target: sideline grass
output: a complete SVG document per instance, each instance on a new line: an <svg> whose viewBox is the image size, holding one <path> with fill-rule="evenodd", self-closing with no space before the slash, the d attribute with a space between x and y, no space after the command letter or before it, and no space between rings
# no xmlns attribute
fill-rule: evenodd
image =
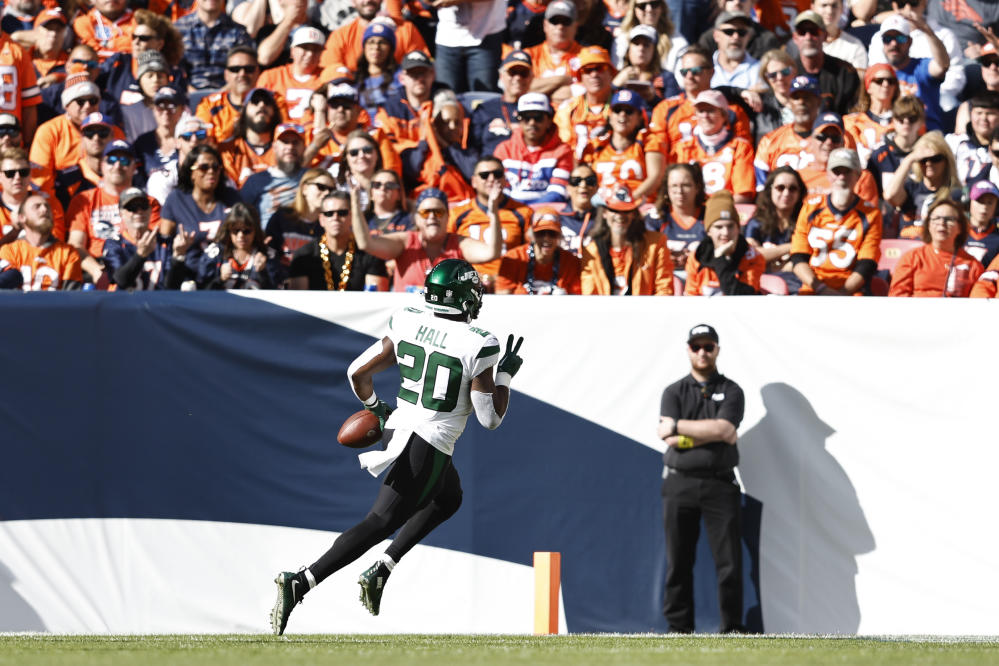
<svg viewBox="0 0 999 666"><path fill-rule="evenodd" d="M460 664L499 666L510 664L551 664L555 665L614 664L643 665L683 664L796 665L840 663L845 664L937 664L955 666L999 663L999 642L996 638L900 637L867 637L853 638L774 636L746 637L630 635L579 635L544 637L487 635L465 636L387 635L293 635L281 638L265 635L96 636L14 635L0 635L0 665L35 666L53 664L93 665L138 664L144 666L189 665L206 666L356 664L384 666Z"/></svg>

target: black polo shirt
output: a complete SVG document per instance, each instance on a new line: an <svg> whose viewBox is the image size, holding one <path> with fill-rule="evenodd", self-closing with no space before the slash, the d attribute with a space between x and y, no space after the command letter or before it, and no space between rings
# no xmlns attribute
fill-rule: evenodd
<svg viewBox="0 0 999 666"><path fill-rule="evenodd" d="M661 415L679 420L725 419L738 428L743 418L745 401L742 389L735 382L716 372L703 386L691 374L670 385L664 390L661 401ZM684 471L730 470L739 463L737 446L720 441L703 444L689 449L668 447L663 457L667 467Z"/></svg>
<svg viewBox="0 0 999 666"><path fill-rule="evenodd" d="M309 290L327 290L326 277L319 249L319 239L317 238L296 250L292 259L289 272L290 277L304 276L308 278ZM356 250L346 287L346 291L364 291L367 274L387 277L385 261L360 250ZM345 255L330 252L331 274L335 284L339 285L340 275L343 267Z"/></svg>

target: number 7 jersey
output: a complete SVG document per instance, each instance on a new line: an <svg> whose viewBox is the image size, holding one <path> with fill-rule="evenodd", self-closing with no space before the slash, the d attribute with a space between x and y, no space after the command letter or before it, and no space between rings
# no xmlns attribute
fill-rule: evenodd
<svg viewBox="0 0 999 666"><path fill-rule="evenodd" d="M396 409L389 418L385 428L413 431L437 449L449 455L453 454L454 444L464 429L468 416L473 410L470 395L471 380L498 362L500 351L499 342L493 334L465 323L439 317L428 311L408 307L394 313L390 319L388 335L394 345L401 378Z"/></svg>

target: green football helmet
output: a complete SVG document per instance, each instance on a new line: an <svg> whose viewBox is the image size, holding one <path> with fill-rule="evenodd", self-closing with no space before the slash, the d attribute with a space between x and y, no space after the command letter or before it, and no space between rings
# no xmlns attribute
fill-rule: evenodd
<svg viewBox="0 0 999 666"><path fill-rule="evenodd" d="M446 259L434 267L428 274L425 281L424 298L428 309L438 314L465 315L467 321L476 318L481 308L483 288L479 275L472 265L462 259Z"/></svg>

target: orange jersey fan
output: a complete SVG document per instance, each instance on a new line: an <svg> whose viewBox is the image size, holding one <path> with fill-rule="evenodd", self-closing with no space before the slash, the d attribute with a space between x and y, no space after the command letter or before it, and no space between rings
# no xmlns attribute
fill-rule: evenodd
<svg viewBox="0 0 999 666"><path fill-rule="evenodd" d="M41 247L33 247L27 240L21 239L0 247L0 272L9 269L15 269L23 274L23 291L52 291L62 289L68 281L82 282L82 273L80 256L76 249L66 243L53 239Z"/></svg>
<svg viewBox="0 0 999 666"><path fill-rule="evenodd" d="M697 135L676 144L673 162L699 164L704 178L705 192L709 195L721 190L727 190L738 196L750 197L754 195L756 187L753 162L754 154L752 144L747 140L734 135L719 150L709 153Z"/></svg>
<svg viewBox="0 0 999 666"><path fill-rule="evenodd" d="M626 183L630 191L635 191L648 176L645 157L647 152L665 153L661 138L645 130L641 130L632 145L622 151L615 149L611 142L610 134L591 141L585 150L581 161L591 165L600 178L599 187L605 187L620 182Z"/></svg>

